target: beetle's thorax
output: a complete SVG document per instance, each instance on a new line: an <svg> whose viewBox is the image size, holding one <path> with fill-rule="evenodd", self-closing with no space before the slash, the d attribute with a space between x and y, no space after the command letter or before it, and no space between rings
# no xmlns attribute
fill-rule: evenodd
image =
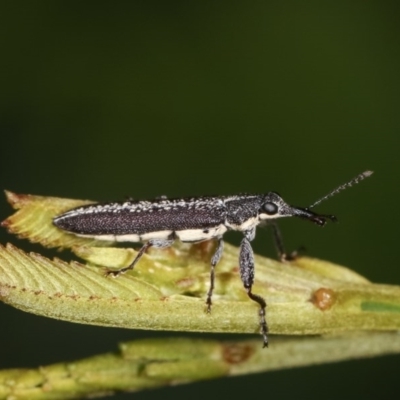
<svg viewBox="0 0 400 400"><path fill-rule="evenodd" d="M224 203L226 208L226 220L225 224L228 229L239 231L246 231L251 229L258 225L260 221L259 218L259 211L262 201L263 195L239 195L237 196L231 196L224 199Z"/></svg>
<svg viewBox="0 0 400 400"><path fill-rule="evenodd" d="M247 231L254 228L263 221L293 215L292 208L284 202L282 198L275 192L270 192L266 194L233 196L225 198L224 202L226 209L226 225L228 229L240 231ZM270 212L272 207L274 212Z"/></svg>

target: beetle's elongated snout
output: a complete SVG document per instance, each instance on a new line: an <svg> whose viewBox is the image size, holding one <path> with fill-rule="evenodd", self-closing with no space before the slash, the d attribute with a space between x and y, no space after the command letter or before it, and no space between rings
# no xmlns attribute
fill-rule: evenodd
<svg viewBox="0 0 400 400"><path fill-rule="evenodd" d="M334 215L318 214L309 210L309 208L292 207L293 214L291 215L304 219L308 220L320 226L324 226L326 224L327 220L329 220L333 222L337 222L337 218Z"/></svg>

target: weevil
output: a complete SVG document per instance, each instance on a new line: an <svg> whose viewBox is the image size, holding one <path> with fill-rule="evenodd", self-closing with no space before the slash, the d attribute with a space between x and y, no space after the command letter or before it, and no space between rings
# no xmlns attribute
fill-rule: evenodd
<svg viewBox="0 0 400 400"><path fill-rule="evenodd" d="M239 252L239 267L241 279L249 298L259 304L259 319L264 348L268 345L268 328L266 320L266 302L263 297L252 292L255 273L254 259L251 242L255 237L256 227L261 224L267 224L272 227L273 235L279 258L283 261L293 259L297 254L287 254L284 250L280 232L275 220L282 217L298 217L323 227L328 220L336 222L336 216L316 213L310 210L328 198L370 176L373 171L365 171L346 183L338 187L311 205L304 208L288 205L277 192L270 192L263 194L246 194L230 196L199 197L175 199L168 199L164 196L152 201L130 201L88 205L73 209L54 218L53 222L55 226L75 235L103 240L122 242L140 242L144 243L131 264L125 268L107 272L107 274L116 277L134 268L149 247L167 248L177 240L195 243L213 239L217 241L216 249L211 259L210 284L206 299L207 311L211 311L215 274L215 268L222 256L224 244L223 235L227 230L241 231L243 235Z"/></svg>

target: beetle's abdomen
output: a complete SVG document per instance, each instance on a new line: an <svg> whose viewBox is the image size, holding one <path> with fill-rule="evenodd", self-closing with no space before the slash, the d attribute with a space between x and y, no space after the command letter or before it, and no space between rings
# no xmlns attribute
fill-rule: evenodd
<svg viewBox="0 0 400 400"><path fill-rule="evenodd" d="M92 205L81 207L70 211L55 218L54 223L57 227L78 235L109 239L115 236L112 240L125 240L116 236L126 236L126 240L132 241L147 240L151 238L164 238L175 232L182 241L192 241L205 240L211 237L212 232L219 234L224 232L225 211L222 203L215 202L214 207L210 207L210 201L204 203L198 199L194 201L163 200L155 203L146 202L130 203L119 203Z"/></svg>

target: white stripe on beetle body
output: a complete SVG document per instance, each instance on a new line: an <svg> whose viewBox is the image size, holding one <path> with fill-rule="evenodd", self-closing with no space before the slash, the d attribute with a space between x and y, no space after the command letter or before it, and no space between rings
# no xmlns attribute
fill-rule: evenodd
<svg viewBox="0 0 400 400"><path fill-rule="evenodd" d="M244 235L240 247L239 263L241 279L249 297L260 306L259 315L264 347L268 345L268 331L265 315L266 301L260 296L251 292L254 279L254 257L250 242L254 239L256 226L263 222L272 225L275 242L281 260L291 259L284 251L280 233L273 219L295 216L324 226L327 220L336 221L335 216L317 214L309 210L322 201L370 176L372 172L366 171L350 181L340 186L307 208L289 206L276 192L258 195L246 195L176 199L169 200L163 197L153 201L144 201L87 205L67 212L55 218L53 222L57 227L75 235L103 240L121 242L145 242L134 260L128 267L115 271L109 271L108 275L117 276L133 268L149 247L168 247L177 239L183 242L199 242L212 239L218 240L217 248L211 260L210 288L207 295L207 310L211 311L215 267L222 255L223 249L222 235L228 230L241 231Z"/></svg>
<svg viewBox="0 0 400 400"><path fill-rule="evenodd" d="M174 233L179 240L183 242L198 242L210 240L216 237L221 236L227 231L226 225L221 225L215 228L205 230L199 229L190 229L174 232L169 230L157 231L141 235L134 234L118 235L98 235L76 234L80 237L92 238L98 240L121 242L145 242L153 239L162 240L167 240Z"/></svg>

